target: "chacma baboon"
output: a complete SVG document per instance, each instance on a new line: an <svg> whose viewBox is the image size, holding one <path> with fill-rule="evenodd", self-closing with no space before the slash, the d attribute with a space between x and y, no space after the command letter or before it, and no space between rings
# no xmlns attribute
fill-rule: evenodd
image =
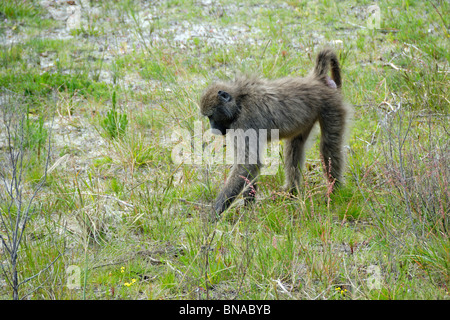
<svg viewBox="0 0 450 320"><path fill-rule="evenodd" d="M339 63L336 55L331 49L325 48L318 54L314 70L306 78L290 77L273 80L262 79L255 77L238 77L234 82L217 82L209 86L201 97L200 105L201 113L209 118L211 128L224 136L230 129L244 131L254 129L257 135L261 129L272 130L277 128L279 139L285 139L284 153L285 171L285 191L294 192L299 188L302 167L305 155L304 146L314 124L318 121L321 129L321 138L320 149L327 177L336 186L342 183L342 174L344 163L343 143L347 117L351 108L343 102L341 91L341 79ZM235 163L225 185L218 195L214 206L215 212L219 214L225 211L246 186L249 180L255 180L261 166L259 152L262 145L258 145L255 152L258 156L256 163L250 163L248 159L252 148L247 142L245 147L246 163ZM327 74L331 68L331 79ZM269 142L272 137L268 134Z"/></svg>

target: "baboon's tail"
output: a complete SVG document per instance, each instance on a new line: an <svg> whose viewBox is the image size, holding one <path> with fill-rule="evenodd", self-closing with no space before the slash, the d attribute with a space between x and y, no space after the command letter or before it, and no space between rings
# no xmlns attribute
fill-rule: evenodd
<svg viewBox="0 0 450 320"><path fill-rule="evenodd" d="M330 64L331 66L331 78L339 89L341 86L341 80L340 69L338 59L334 51L330 48L326 48L321 50L318 55L316 61L316 65L314 70L314 74L318 77L321 77L327 75Z"/></svg>

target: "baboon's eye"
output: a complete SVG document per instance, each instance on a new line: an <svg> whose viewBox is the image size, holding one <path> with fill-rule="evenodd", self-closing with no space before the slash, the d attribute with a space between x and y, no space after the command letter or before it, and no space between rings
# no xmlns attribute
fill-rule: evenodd
<svg viewBox="0 0 450 320"><path fill-rule="evenodd" d="M232 98L230 94L224 91L218 91L218 95L220 99L224 102L229 102Z"/></svg>

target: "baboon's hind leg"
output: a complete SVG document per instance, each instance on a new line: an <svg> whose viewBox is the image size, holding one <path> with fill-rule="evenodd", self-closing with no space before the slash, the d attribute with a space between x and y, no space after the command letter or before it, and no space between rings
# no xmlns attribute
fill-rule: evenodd
<svg viewBox="0 0 450 320"><path fill-rule="evenodd" d="M336 108L336 109L329 110L321 115L319 120L321 128L321 136L320 149L323 160L324 169L328 180L336 186L339 186L343 181L343 170L345 161L345 157L343 148L344 138L344 134L346 123L346 117L345 110Z"/></svg>
<svg viewBox="0 0 450 320"><path fill-rule="evenodd" d="M305 145L308 138L310 134L312 126L296 137L290 139L286 139L285 144L284 152L285 174L285 181L284 190L291 193L297 193L300 189L300 184L302 176L301 170L302 170L305 159Z"/></svg>

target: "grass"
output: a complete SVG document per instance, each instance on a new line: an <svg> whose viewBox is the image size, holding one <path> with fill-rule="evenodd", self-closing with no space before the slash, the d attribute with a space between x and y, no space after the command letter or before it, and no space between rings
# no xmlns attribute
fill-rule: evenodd
<svg viewBox="0 0 450 320"><path fill-rule="evenodd" d="M116 93L114 90L112 98L112 108L107 113L106 117L100 123L105 132L109 138L121 138L125 133L128 122L126 114L119 114L116 110Z"/></svg>
<svg viewBox="0 0 450 320"><path fill-rule="evenodd" d="M90 2L92 11L82 11L86 23L82 29L68 32L69 40L55 36L64 30L66 22L43 18L47 11L36 2L6 1L0 5L1 18L9 20L0 27L0 94L13 92L27 108L25 129L28 134L24 190L29 190L42 176L50 120L55 113L50 168L44 187L35 199L36 209L27 226L19 255L18 274L24 279L45 270L20 287L19 296L32 299L325 299L337 300L383 299L449 299L449 144L448 133L449 99L448 2L380 1L380 29L367 29L368 1L251 1L241 4L226 0L216 7L190 2L171 1L154 4L133 0ZM307 153L302 192L292 200L279 191L284 177L282 165L275 175L261 177L256 204L245 207L236 205L215 222L207 221L211 206L230 169L222 165L176 164L170 155L176 143L171 137L176 129L184 128L185 138L194 134L197 120L203 124L203 134L210 126L198 113L198 101L204 86L215 79L232 79L237 72L258 74L271 78L308 74L319 49L330 42L337 49L343 72L343 93L355 110L347 147L348 159L345 187L328 196L316 138ZM9 299L12 291L8 285L0 285L0 298ZM74 274L67 270L79 270L76 289L68 285ZM0 215L8 211L4 203L0 202ZM0 149L5 134L0 125ZM50 269L45 267L63 252Z"/></svg>
<svg viewBox="0 0 450 320"><path fill-rule="evenodd" d="M6 19L15 19L13 20L24 18L33 18L40 14L42 14L42 10L32 1L8 0L4 0L0 6L0 11Z"/></svg>

